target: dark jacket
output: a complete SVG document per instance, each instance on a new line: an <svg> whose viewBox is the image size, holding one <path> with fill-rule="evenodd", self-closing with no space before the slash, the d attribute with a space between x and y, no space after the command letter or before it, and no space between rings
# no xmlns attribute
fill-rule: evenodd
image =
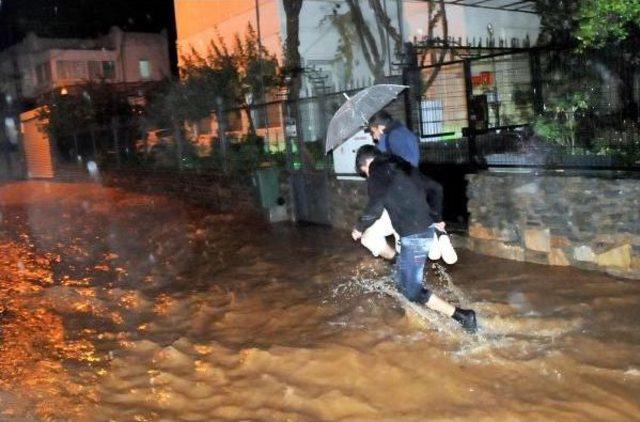
<svg viewBox="0 0 640 422"><path fill-rule="evenodd" d="M401 237L425 232L432 223L442 221L441 215L443 194L441 185L425 176L407 162L395 156L384 154L372 160L369 169L369 176L367 180L367 185L369 200L364 212L356 225L356 229L362 232L372 225L381 215L384 209L388 211L392 225Z"/></svg>
<svg viewBox="0 0 640 422"><path fill-rule="evenodd" d="M381 138L378 143L378 148L381 152L398 156L409 162L413 166L417 168L420 160L419 141L418 137L400 122L394 121L390 127L386 128Z"/></svg>

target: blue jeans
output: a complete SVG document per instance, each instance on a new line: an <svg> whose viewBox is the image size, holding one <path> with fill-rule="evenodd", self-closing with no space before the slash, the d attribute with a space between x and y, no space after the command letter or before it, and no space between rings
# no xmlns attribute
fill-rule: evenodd
<svg viewBox="0 0 640 422"><path fill-rule="evenodd" d="M397 274L396 284L399 291L408 299L414 302L425 303L431 295L430 291L424 288L422 283L425 263L427 258L428 252L432 244L434 235L434 228L430 227L426 232L402 237L400 239L401 248L399 257L397 261Z"/></svg>

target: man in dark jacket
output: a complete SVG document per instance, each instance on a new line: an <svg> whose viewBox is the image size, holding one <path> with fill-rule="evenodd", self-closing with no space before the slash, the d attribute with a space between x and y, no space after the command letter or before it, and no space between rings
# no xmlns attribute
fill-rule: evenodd
<svg viewBox="0 0 640 422"><path fill-rule="evenodd" d="M417 168L420 161L419 138L403 124L393 119L391 115L382 109L369 118L368 128L378 148L382 152L400 157ZM382 242L380 238L393 234L398 243L398 235L389 224L389 220L387 214L383 212L382 217L363 237L362 244L370 250L374 256L382 256L388 259L393 259L395 255L393 249L386 246L386 241ZM434 236L434 241L429 252L429 259L436 260L442 258L448 265L457 262L457 255L445 230L444 224L441 219L436 221ZM442 189L438 183L434 182L437 187L432 186L431 189Z"/></svg>
<svg viewBox="0 0 640 422"><path fill-rule="evenodd" d="M369 120L368 129L376 145L381 152L399 157L415 167L419 165L419 157L418 138L402 124L394 120L386 111L382 110L374 114ZM362 245L369 250L376 257L381 256L388 260L393 260L400 249L399 236L391 222L387 211L384 209L379 219L369 226L360 239ZM385 239L392 234L395 240L395 247L391 247ZM441 189L440 185L436 183L433 189Z"/></svg>
<svg viewBox="0 0 640 422"><path fill-rule="evenodd" d="M434 238L434 220L438 221L441 210L441 198L436 197L440 191L429 188L423 175L407 162L396 157L382 154L373 145L364 145L358 151L356 157L356 169L366 175L369 200L366 208L352 232L353 240L359 240L365 230L380 218L384 210L387 211L392 224L400 236L401 249L398 264L399 270L396 282L398 289L407 299L419 303L453 318L469 332L475 332L477 328L475 312L455 307L430 292L422 283L425 263L429 249Z"/></svg>

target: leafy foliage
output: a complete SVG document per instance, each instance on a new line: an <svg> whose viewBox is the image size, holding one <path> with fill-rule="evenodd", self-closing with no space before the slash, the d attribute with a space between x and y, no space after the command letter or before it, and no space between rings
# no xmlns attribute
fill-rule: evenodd
<svg viewBox="0 0 640 422"><path fill-rule="evenodd" d="M333 8L331 14L326 15L320 22L321 25L328 21L337 30L340 37L336 53L336 59L341 59L345 61L344 72L342 77L345 82L351 81L353 76L354 58L354 54L352 40L356 39L357 35L352 20L352 12L350 11L342 14L338 13L338 8Z"/></svg>
<svg viewBox="0 0 640 422"><path fill-rule="evenodd" d="M608 47L618 46L612 53L621 54L620 47L628 57L637 57L637 51L636 45L640 37L640 0L536 0L536 8L541 17L542 32L540 38L540 43L577 47L579 51L598 49L602 50Z"/></svg>
<svg viewBox="0 0 640 422"><path fill-rule="evenodd" d="M538 117L534 123L533 127L536 134L543 138L557 143L561 145L574 147L576 142L576 131L579 115L589 108L589 99L586 94L579 92L567 93L563 96L556 99L551 108L550 112Z"/></svg>
<svg viewBox="0 0 640 422"><path fill-rule="evenodd" d="M246 108L257 99L263 100L263 94L280 84L279 67L276 58L265 49L259 42L257 34L250 24L243 38L236 34L234 41L233 49L229 49L221 38L211 41L206 55L202 55L192 49L190 54L182 57L184 63L180 70L180 80L173 82L156 100L154 114L179 121L196 121L210 115L214 109L221 108L241 107Z"/></svg>
<svg viewBox="0 0 640 422"><path fill-rule="evenodd" d="M640 26L640 0L588 0L582 1L577 15L578 25L575 35L584 48L601 48L611 42L615 43L633 37L637 37Z"/></svg>
<svg viewBox="0 0 640 422"><path fill-rule="evenodd" d="M52 92L47 100L47 105L41 109L39 116L45 130L55 138L71 134L81 128L86 128L91 126L108 124L113 117L129 117L136 111L129 104L124 94L117 92L105 82L91 82L74 87L64 94L57 90Z"/></svg>

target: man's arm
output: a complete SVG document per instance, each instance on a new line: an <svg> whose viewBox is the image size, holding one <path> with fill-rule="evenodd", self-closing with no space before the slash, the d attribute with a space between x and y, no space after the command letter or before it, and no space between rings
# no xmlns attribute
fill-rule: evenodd
<svg viewBox="0 0 640 422"><path fill-rule="evenodd" d="M376 221L380 218L384 209L384 202L389 182L381 172L377 172L373 171L368 180L368 191L369 199L366 207L355 226L355 230L362 233Z"/></svg>

